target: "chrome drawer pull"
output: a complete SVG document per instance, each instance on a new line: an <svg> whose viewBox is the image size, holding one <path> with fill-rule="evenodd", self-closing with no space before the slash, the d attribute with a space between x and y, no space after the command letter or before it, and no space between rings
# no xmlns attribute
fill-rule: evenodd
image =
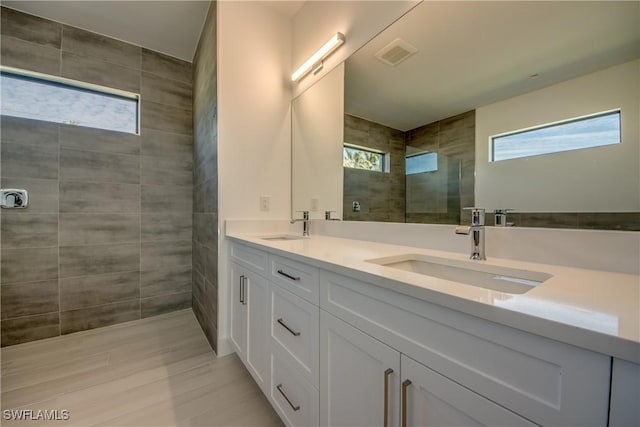
<svg viewBox="0 0 640 427"><path fill-rule="evenodd" d="M388 368L384 373L384 421L383 423L384 427L388 427L388 417L389 401L388 396L389 398L389 379L390 375L394 372L392 368Z"/></svg>
<svg viewBox="0 0 640 427"><path fill-rule="evenodd" d="M407 387L413 383L408 379L402 383L402 408L401 425L402 427L406 427L407 425Z"/></svg>
<svg viewBox="0 0 640 427"><path fill-rule="evenodd" d="M277 273L290 279L295 281L299 281L300 279L300 277L298 277L292 276L286 273L281 270L277 270Z"/></svg>
<svg viewBox="0 0 640 427"><path fill-rule="evenodd" d="M297 406L293 404L282 389L282 384L280 384L276 386L277 389L281 394L294 411L298 411L300 408L300 406Z"/></svg>
<svg viewBox="0 0 640 427"><path fill-rule="evenodd" d="M277 322L287 330L293 335L296 336L296 337L301 335L301 333L293 330L288 326L284 323L282 318L278 318L280 319L277 319Z"/></svg>

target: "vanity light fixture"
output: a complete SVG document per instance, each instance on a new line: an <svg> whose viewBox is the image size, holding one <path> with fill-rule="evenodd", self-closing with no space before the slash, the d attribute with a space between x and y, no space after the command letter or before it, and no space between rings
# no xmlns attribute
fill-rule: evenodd
<svg viewBox="0 0 640 427"><path fill-rule="evenodd" d="M337 48L344 43L345 39L344 34L338 32L328 41L294 72L291 77L292 81L297 81L313 70L318 70L322 68L322 61L332 53Z"/></svg>

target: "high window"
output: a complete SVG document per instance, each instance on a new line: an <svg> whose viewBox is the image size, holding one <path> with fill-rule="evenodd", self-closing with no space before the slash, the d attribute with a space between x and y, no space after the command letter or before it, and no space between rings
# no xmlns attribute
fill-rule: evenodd
<svg viewBox="0 0 640 427"><path fill-rule="evenodd" d="M617 144L621 142L621 110L615 110L578 118L498 135L491 137L491 161L500 161L580 149Z"/></svg>
<svg viewBox="0 0 640 427"><path fill-rule="evenodd" d="M0 111L2 115L89 127L130 133L139 134L139 96L135 94L61 78L16 70L3 68L0 74L1 98Z"/></svg>

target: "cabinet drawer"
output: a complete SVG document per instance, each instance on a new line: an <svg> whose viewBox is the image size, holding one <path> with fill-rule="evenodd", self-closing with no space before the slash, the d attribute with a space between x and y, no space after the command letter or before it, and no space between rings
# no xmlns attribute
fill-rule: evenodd
<svg viewBox="0 0 640 427"><path fill-rule="evenodd" d="M270 332L272 339L272 344L278 346L292 357L304 373L306 377L314 386L318 387L319 327L319 308L276 285L271 285L271 321Z"/></svg>
<svg viewBox="0 0 640 427"><path fill-rule="evenodd" d="M319 421L319 397L318 390L309 382L303 378L297 370L291 367L277 350L271 352L271 378L270 399L283 421L289 426L317 426Z"/></svg>
<svg viewBox="0 0 640 427"><path fill-rule="evenodd" d="M298 296L314 304L318 305L319 269L287 258L274 255L270 255L269 259L271 280Z"/></svg>
<svg viewBox="0 0 640 427"><path fill-rule="evenodd" d="M609 357L477 318L363 282L322 270L320 304L322 308L443 375L481 395L539 424L548 425L607 425L607 420L610 367Z"/></svg>
<svg viewBox="0 0 640 427"><path fill-rule="evenodd" d="M261 274L266 275L268 270L268 258L267 253L247 246L236 243L233 243L230 247L230 254L231 260L236 262L241 265L252 269L256 272Z"/></svg>
<svg viewBox="0 0 640 427"><path fill-rule="evenodd" d="M406 425L413 426L484 426L535 427L535 424L467 389L432 370L403 355L401 361L402 382L406 392L406 409L401 416L406 417Z"/></svg>

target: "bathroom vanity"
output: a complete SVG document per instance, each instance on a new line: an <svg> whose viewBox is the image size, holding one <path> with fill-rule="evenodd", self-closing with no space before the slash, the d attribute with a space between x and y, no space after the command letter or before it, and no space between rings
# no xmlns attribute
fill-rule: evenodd
<svg viewBox="0 0 640 427"><path fill-rule="evenodd" d="M227 233L230 239L231 341L243 362L287 426L335 425L512 425L637 425L640 371L639 292L637 275L608 272L493 258L483 262L471 261L464 254L316 235L310 238L292 235L256 235ZM475 283L473 277L484 275L489 279Z"/></svg>

